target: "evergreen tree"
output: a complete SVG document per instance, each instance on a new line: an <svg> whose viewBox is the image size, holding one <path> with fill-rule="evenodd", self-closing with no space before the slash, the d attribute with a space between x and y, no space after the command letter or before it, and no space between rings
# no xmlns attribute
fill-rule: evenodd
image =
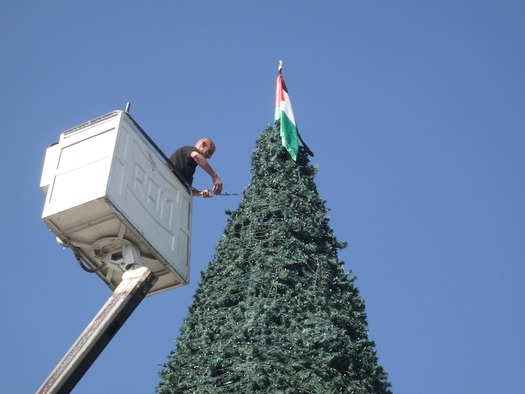
<svg viewBox="0 0 525 394"><path fill-rule="evenodd" d="M238 209L230 214L224 233L217 246L215 254L202 277L174 350L160 372L160 382L157 388L157 394L193 393L390 393L386 372L378 363L374 343L368 338L365 305L354 283L355 278L344 272L343 262L339 261L337 250L347 245L337 241L329 224L325 202L319 197L314 180L316 168L310 165L307 155L302 152L295 163L282 146L278 122L261 133L252 156L252 178Z"/></svg>

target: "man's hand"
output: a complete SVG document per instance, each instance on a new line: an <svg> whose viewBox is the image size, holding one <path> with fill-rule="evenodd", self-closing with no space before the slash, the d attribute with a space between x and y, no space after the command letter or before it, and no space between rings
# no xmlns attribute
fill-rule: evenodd
<svg viewBox="0 0 525 394"><path fill-rule="evenodd" d="M209 198L213 196L212 191L211 191L207 189L202 191L199 193L199 197L200 196L204 198Z"/></svg>
<svg viewBox="0 0 525 394"><path fill-rule="evenodd" d="M213 191L214 194L220 194L222 191L223 185L221 180L216 174L213 178L212 176L212 180L214 184Z"/></svg>

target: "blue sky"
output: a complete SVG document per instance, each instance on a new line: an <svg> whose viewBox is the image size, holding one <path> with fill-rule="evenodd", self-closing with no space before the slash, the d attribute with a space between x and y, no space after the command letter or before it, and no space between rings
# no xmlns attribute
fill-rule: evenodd
<svg viewBox="0 0 525 394"><path fill-rule="evenodd" d="M523 248L525 235L525 42L525 1L149 1L5 1L0 2L0 112L2 116L2 223L3 283L0 287L2 326L0 341L0 393L34 393L111 294L103 282L79 269L70 251L59 247L41 219L44 197L38 185L46 149L67 129L131 103L131 114L166 154L205 135L214 138L218 149L211 162L230 193L242 191L250 179L250 157L259 134L272 122L277 63L280 59L302 137L315 153L312 163L320 166L315 182L330 211L331 224L339 240L350 244L339 256L357 277L356 284L366 302L371 337L396 393L518 393L523 391L525 363L525 265ZM226 224L225 210L237 209L240 196L194 200L191 285L145 299L76 387L74 393L153 393L160 365L167 360L198 283ZM210 180L203 172L196 174L195 186L208 187Z"/></svg>

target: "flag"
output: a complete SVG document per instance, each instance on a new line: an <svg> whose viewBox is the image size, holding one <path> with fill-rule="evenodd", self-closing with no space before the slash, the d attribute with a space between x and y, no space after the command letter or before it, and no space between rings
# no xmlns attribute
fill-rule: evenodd
<svg viewBox="0 0 525 394"><path fill-rule="evenodd" d="M286 86L283 78L282 77L282 61L279 61L276 91L275 104L275 117L274 121L280 120L280 133L283 145L287 150L295 162L300 148L304 149L309 155L313 156L313 152L303 142L299 134L293 112L292 107Z"/></svg>

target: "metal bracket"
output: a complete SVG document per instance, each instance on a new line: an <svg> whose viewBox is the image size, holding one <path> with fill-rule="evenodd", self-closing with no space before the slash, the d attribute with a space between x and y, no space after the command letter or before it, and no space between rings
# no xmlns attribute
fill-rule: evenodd
<svg viewBox="0 0 525 394"><path fill-rule="evenodd" d="M113 237L106 237L108 238L103 238L95 242L92 246L91 252L93 257L102 263L118 267L124 272L128 270L142 265L140 252L137 246L125 239Z"/></svg>

